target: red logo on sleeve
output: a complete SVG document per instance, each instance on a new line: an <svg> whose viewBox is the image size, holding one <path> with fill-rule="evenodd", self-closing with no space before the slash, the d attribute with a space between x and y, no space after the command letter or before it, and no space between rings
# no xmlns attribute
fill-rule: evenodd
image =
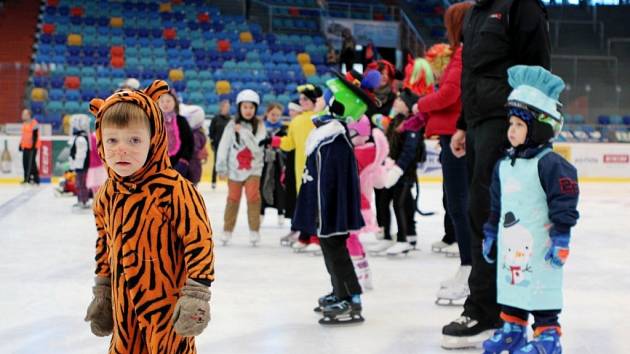
<svg viewBox="0 0 630 354"><path fill-rule="evenodd" d="M578 182L568 177L564 177L559 179L559 181L561 193L569 195L573 195L578 194L579 191Z"/></svg>

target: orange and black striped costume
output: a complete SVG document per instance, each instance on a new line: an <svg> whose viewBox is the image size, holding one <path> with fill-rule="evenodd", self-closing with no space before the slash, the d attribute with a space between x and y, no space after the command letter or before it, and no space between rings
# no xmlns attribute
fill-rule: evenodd
<svg viewBox="0 0 630 354"><path fill-rule="evenodd" d="M156 81L144 91L119 91L105 100L93 99L89 107L96 117L96 132L98 153L104 161L101 122L104 112L113 105L120 102L131 102L142 108L148 116L151 129L150 151L144 166L133 175L123 178L108 168L108 179L99 191L94 203L94 213L98 235L96 245L96 275L111 278L114 325L109 353L149 353L154 354L195 353L194 337L182 337L175 333L171 319L181 289L188 278L206 283L214 281L214 260L212 234L204 202L201 196L191 183L179 175L171 166L167 153L167 137L161 112L156 102L160 95L168 91L168 85L163 81Z"/></svg>

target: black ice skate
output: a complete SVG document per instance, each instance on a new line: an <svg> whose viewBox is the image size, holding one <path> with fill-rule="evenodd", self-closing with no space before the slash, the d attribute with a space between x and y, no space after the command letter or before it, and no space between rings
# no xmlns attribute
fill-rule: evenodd
<svg viewBox="0 0 630 354"><path fill-rule="evenodd" d="M339 300L333 293L329 293L329 294L323 296L318 299L318 306L313 309L313 311L317 313L321 313L323 310L323 308L327 306L338 302Z"/></svg>
<svg viewBox="0 0 630 354"><path fill-rule="evenodd" d="M362 307L360 303L356 303L345 300L342 300L338 302L324 307L323 310L323 318L319 320L319 323L323 325L345 325L349 324L360 323L364 321L364 319L361 314Z"/></svg>

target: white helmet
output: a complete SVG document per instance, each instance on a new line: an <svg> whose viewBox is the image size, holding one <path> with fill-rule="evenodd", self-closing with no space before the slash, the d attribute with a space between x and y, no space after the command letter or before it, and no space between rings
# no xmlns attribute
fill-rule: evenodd
<svg viewBox="0 0 630 354"><path fill-rule="evenodd" d="M238 105L242 102L250 102L255 103L258 107L260 104L260 98L258 94L254 91L250 89L246 89L239 92L236 98L236 104Z"/></svg>

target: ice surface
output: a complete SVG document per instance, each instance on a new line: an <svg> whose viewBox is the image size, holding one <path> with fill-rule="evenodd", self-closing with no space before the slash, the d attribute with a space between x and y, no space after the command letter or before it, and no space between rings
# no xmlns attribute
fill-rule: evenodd
<svg viewBox="0 0 630 354"><path fill-rule="evenodd" d="M452 275L457 270L458 260L431 253L429 244L442 237L441 187L437 184L423 184L421 203L422 209L439 211L434 217L417 217L421 250L400 258L369 258L375 289L363 295L365 324L346 328L325 328L317 324L318 317L311 311L318 297L329 291L329 281L321 257L298 254L279 246L279 238L288 232L288 226L278 227L275 211L270 209L263 224L261 246L254 248L249 246L244 203L241 208L232 244L227 247L216 245L216 281L212 287L212 322L197 340L198 353L445 353L440 347L441 327L459 315L461 307L440 307L433 304L440 281ZM54 197L51 186L36 187L0 185L0 353L107 353L109 338L94 337L83 319L91 296L95 232L92 215L71 214L70 209L76 199ZM630 184L583 184L579 209L582 217L573 232L571 255L565 273L565 307L562 316L564 353L629 353L630 283ZM204 196L215 232L221 231L226 193L224 184L214 191L203 183L200 188ZM366 245L375 240L368 234L362 239ZM451 351L451 353L480 353L480 350Z"/></svg>

